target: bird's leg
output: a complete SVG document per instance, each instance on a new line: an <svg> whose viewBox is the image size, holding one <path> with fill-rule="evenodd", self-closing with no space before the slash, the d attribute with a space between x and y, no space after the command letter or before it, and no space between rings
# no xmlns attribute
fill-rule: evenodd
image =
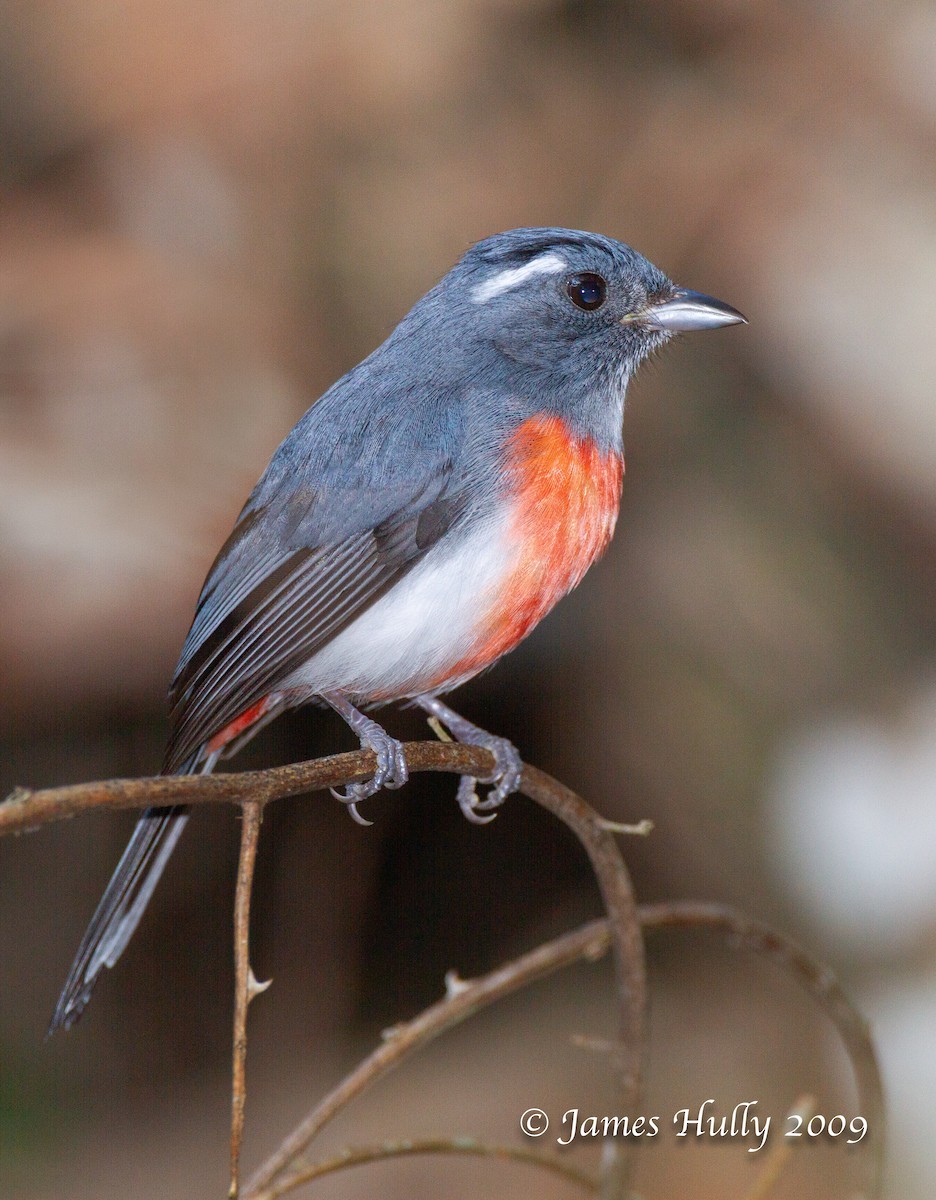
<svg viewBox="0 0 936 1200"><path fill-rule="evenodd" d="M437 718L460 743L484 747L491 752L495 760L495 767L491 774L477 780L470 776L461 776L457 793L457 800L466 818L475 823L487 823L495 814L484 816L478 814L498 807L509 795L518 789L522 772L522 762L518 751L509 740L486 732L455 712L436 697L428 694L415 697L415 703ZM494 785L485 800L479 800L476 794L476 786L478 781Z"/></svg>
<svg viewBox="0 0 936 1200"><path fill-rule="evenodd" d="M332 794L347 805L353 818L360 824L372 824L358 814L356 805L385 787L389 789L401 787L407 781L409 772L402 745L398 740L393 738L377 723L359 711L342 695L336 692L327 692L320 695L346 722L360 740L362 749L371 749L377 757L377 771L369 781L349 784L344 792L331 788Z"/></svg>

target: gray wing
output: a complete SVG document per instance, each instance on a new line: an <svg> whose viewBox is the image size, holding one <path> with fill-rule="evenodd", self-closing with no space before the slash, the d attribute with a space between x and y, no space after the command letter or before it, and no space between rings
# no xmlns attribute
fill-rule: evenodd
<svg viewBox="0 0 936 1200"><path fill-rule="evenodd" d="M308 544L319 526L334 526L334 514L316 513L322 497L302 494L274 513L250 501L208 576L170 691L171 728L163 772L177 771L206 741L277 686L405 575L465 515L467 492L453 490L449 464L402 502L399 488L391 489L383 499L368 497L372 509L384 508L376 524L362 529L356 519L345 536L328 544Z"/></svg>

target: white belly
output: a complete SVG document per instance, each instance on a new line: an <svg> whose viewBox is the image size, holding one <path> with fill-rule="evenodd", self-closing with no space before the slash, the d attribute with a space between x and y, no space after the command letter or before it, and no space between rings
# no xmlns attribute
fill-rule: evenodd
<svg viewBox="0 0 936 1200"><path fill-rule="evenodd" d="M508 543L507 524L506 516L481 527L451 547L443 545L432 551L393 588L284 681L281 689L301 688L315 694L333 690L366 698L399 699L419 694L446 675L447 670L470 652L478 637L479 626L488 613L514 560Z"/></svg>

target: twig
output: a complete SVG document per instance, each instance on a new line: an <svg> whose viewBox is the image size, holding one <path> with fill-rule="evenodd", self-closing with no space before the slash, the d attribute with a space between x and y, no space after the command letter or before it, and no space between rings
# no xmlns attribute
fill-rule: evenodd
<svg viewBox="0 0 936 1200"><path fill-rule="evenodd" d="M0 805L0 836L31 831L49 823L92 811L106 811L182 804L266 802L368 779L377 768L374 752L362 750L261 771L184 776L162 776L92 782L33 791L19 786ZM493 770L493 758L487 749L454 743L420 742L404 746L410 771L433 771L486 774Z"/></svg>
<svg viewBox="0 0 936 1200"><path fill-rule="evenodd" d="M347 1168L397 1157L422 1154L441 1154L466 1155L513 1161L535 1166L555 1174L592 1194L597 1193L598 1184L589 1174L567 1163L555 1155L549 1155L524 1147L488 1144L469 1138L437 1138L383 1143L368 1146L347 1148L330 1158L301 1168L267 1191L258 1194L257 1200L274 1200L303 1185L327 1174Z"/></svg>
<svg viewBox="0 0 936 1200"><path fill-rule="evenodd" d="M604 956L612 945L609 921L600 918L543 945L483 977L464 982L412 1021L391 1030L385 1041L312 1110L254 1175L246 1187L246 1200L257 1200L277 1194L270 1186L288 1170L298 1171L301 1156L314 1137L342 1108L421 1047L486 1006L580 960L595 961ZM770 959L795 978L833 1021L848 1053L855 1074L859 1108L869 1119L868 1172L864 1195L872 1200L880 1195L883 1146L883 1092L873 1047L864 1021L829 972L788 939L726 906L687 902L672 902L639 906L638 917L644 929L705 927L726 934L734 945Z"/></svg>
<svg viewBox="0 0 936 1200"><path fill-rule="evenodd" d="M18 832L89 810L207 802L253 803L260 807L275 799L369 778L377 766L371 751L361 751L270 770L232 775L165 777L86 784L31 793L18 789L0 808L0 834ZM636 1115L639 1099L641 1062L644 1048L645 969L642 939L630 880L613 835L602 824L596 813L569 789L536 768L524 767L520 791L562 819L581 841L591 861L609 918L615 963L619 1037L610 1059L619 1083L618 1111ZM410 771L439 770L484 777L494 765L490 751L460 744L421 742L404 747ZM608 1200L625 1194L630 1148L613 1144L604 1162L602 1195Z"/></svg>
<svg viewBox="0 0 936 1200"><path fill-rule="evenodd" d="M284 1140L269 1159L261 1165L246 1185L246 1200L259 1200L283 1172L294 1165L315 1136L345 1106L417 1050L488 1005L561 968L583 959L592 960L602 957L610 947L608 921L598 920L545 944L480 978L461 982L460 988L448 990L446 996L409 1022L396 1026L385 1035L385 1040L329 1093L316 1106Z"/></svg>
<svg viewBox="0 0 936 1200"><path fill-rule="evenodd" d="M249 928L251 896L259 833L263 815L263 803L255 801L243 803L242 812L241 839L234 912L235 996L232 1077L232 1104L230 1142L230 1179L229 1198L236 1200L239 1188L239 1166L244 1124L246 1096L247 1011L251 1001L258 992L265 989L254 980L249 957Z"/></svg>
<svg viewBox="0 0 936 1200"><path fill-rule="evenodd" d="M777 1181L793 1153L795 1144L790 1138L782 1138L775 1142L768 1152L758 1178L753 1187L746 1195L744 1200L765 1200ZM815 1097L808 1095L799 1096L789 1111L788 1116L798 1115L806 1122L815 1112Z"/></svg>
<svg viewBox="0 0 936 1200"><path fill-rule="evenodd" d="M678 927L683 928L705 927L726 933L731 943L773 961L798 982L831 1019L844 1045L854 1073L859 1109L868 1122L865 1180L860 1195L873 1200L882 1192L885 1143L885 1112L883 1086L874 1048L866 1022L847 996L829 968L819 963L793 942L767 926L723 905L698 902L668 902L641 906L640 913L644 928Z"/></svg>

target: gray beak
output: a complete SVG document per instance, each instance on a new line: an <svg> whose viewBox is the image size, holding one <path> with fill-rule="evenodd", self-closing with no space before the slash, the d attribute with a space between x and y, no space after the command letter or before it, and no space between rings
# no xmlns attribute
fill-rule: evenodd
<svg viewBox="0 0 936 1200"><path fill-rule="evenodd" d="M649 328L670 332L682 332L711 329L738 323L747 323L746 318L738 311L727 304L708 295L682 288L674 288L671 297L651 305L640 315L640 322Z"/></svg>

